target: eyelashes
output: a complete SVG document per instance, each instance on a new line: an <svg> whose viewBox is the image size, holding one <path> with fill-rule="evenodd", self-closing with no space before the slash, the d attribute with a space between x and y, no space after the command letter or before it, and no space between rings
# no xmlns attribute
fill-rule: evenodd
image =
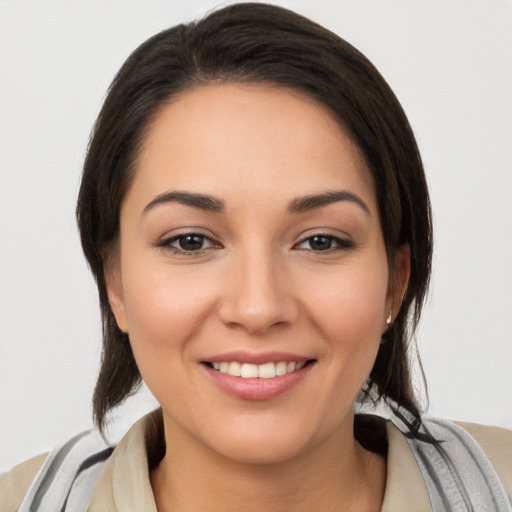
<svg viewBox="0 0 512 512"><path fill-rule="evenodd" d="M197 233L186 233L163 239L156 244L157 247L164 248L176 254L200 254L207 250L217 248L221 248L220 244L216 243L209 237L203 234Z"/></svg>
<svg viewBox="0 0 512 512"><path fill-rule="evenodd" d="M190 232L192 233L184 233L160 240L155 245L160 248L167 250L178 255L191 256L204 254L205 252L222 248L221 244L215 241L210 237L200 233ZM323 233L317 233L302 240L293 246L293 250L303 250L312 253L332 253L342 251L347 251L355 247L354 242L350 240Z"/></svg>
<svg viewBox="0 0 512 512"><path fill-rule="evenodd" d="M316 234L305 239L295 246L307 250L315 252L333 252L337 250L348 250L354 247L354 243L350 240L344 239L327 234ZM305 246L309 244L309 248Z"/></svg>

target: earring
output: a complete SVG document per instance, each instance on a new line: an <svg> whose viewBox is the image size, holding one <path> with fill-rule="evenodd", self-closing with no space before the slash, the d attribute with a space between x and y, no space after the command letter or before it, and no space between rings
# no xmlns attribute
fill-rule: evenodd
<svg viewBox="0 0 512 512"><path fill-rule="evenodd" d="M386 325L388 329L389 329L392 324L392 319L393 321L392 314L393 316L392 308L386 320ZM381 336L380 344L381 346L385 344L386 340L382 337Z"/></svg>

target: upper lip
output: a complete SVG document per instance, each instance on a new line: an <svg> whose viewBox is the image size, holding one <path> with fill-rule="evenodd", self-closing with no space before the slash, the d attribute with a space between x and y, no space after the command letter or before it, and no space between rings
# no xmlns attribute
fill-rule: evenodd
<svg viewBox="0 0 512 512"><path fill-rule="evenodd" d="M254 364L259 365L271 362L275 362L275 363L283 361L290 362L305 362L314 358L294 353L277 351L256 353L243 351L232 351L214 355L202 359L203 362L230 362L234 361L242 363Z"/></svg>

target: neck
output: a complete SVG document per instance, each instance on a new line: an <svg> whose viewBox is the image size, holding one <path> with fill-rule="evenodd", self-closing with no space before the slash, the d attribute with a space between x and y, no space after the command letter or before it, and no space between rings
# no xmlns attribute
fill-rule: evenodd
<svg viewBox="0 0 512 512"><path fill-rule="evenodd" d="M289 460L265 464L251 464L226 458L206 447L202 443L180 430L165 423L165 436L168 448L166 455L150 475L158 510L162 512L177 510L185 512L201 510L234 510L275 512L285 510L290 512L333 511L379 511L382 503L385 484L385 463L384 459L363 449L355 440L352 429L343 426L321 444Z"/></svg>

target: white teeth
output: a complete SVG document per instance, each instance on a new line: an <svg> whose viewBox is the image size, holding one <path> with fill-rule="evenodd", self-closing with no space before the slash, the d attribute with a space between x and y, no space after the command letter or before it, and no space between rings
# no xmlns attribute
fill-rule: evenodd
<svg viewBox="0 0 512 512"><path fill-rule="evenodd" d="M272 378L276 376L276 366L274 363L270 362L259 366L258 369L258 374L259 378Z"/></svg>
<svg viewBox="0 0 512 512"><path fill-rule="evenodd" d="M212 363L213 368L221 372L222 373L237 377L248 378L260 378L264 379L273 378L277 376L282 376L299 370L304 367L305 362L298 362L300 363L282 361L277 363L271 362L260 365L246 363L242 363L235 361L230 362L216 362Z"/></svg>
<svg viewBox="0 0 512 512"><path fill-rule="evenodd" d="M278 362L276 365L276 376L281 376L286 374L287 372L287 363L285 362Z"/></svg>
<svg viewBox="0 0 512 512"><path fill-rule="evenodd" d="M246 378L257 378L258 376L258 365L244 363L241 367L241 377Z"/></svg>
<svg viewBox="0 0 512 512"><path fill-rule="evenodd" d="M241 364L238 362L231 362L230 364L229 362L229 367L227 372L228 374L233 376L240 377L241 375Z"/></svg>

